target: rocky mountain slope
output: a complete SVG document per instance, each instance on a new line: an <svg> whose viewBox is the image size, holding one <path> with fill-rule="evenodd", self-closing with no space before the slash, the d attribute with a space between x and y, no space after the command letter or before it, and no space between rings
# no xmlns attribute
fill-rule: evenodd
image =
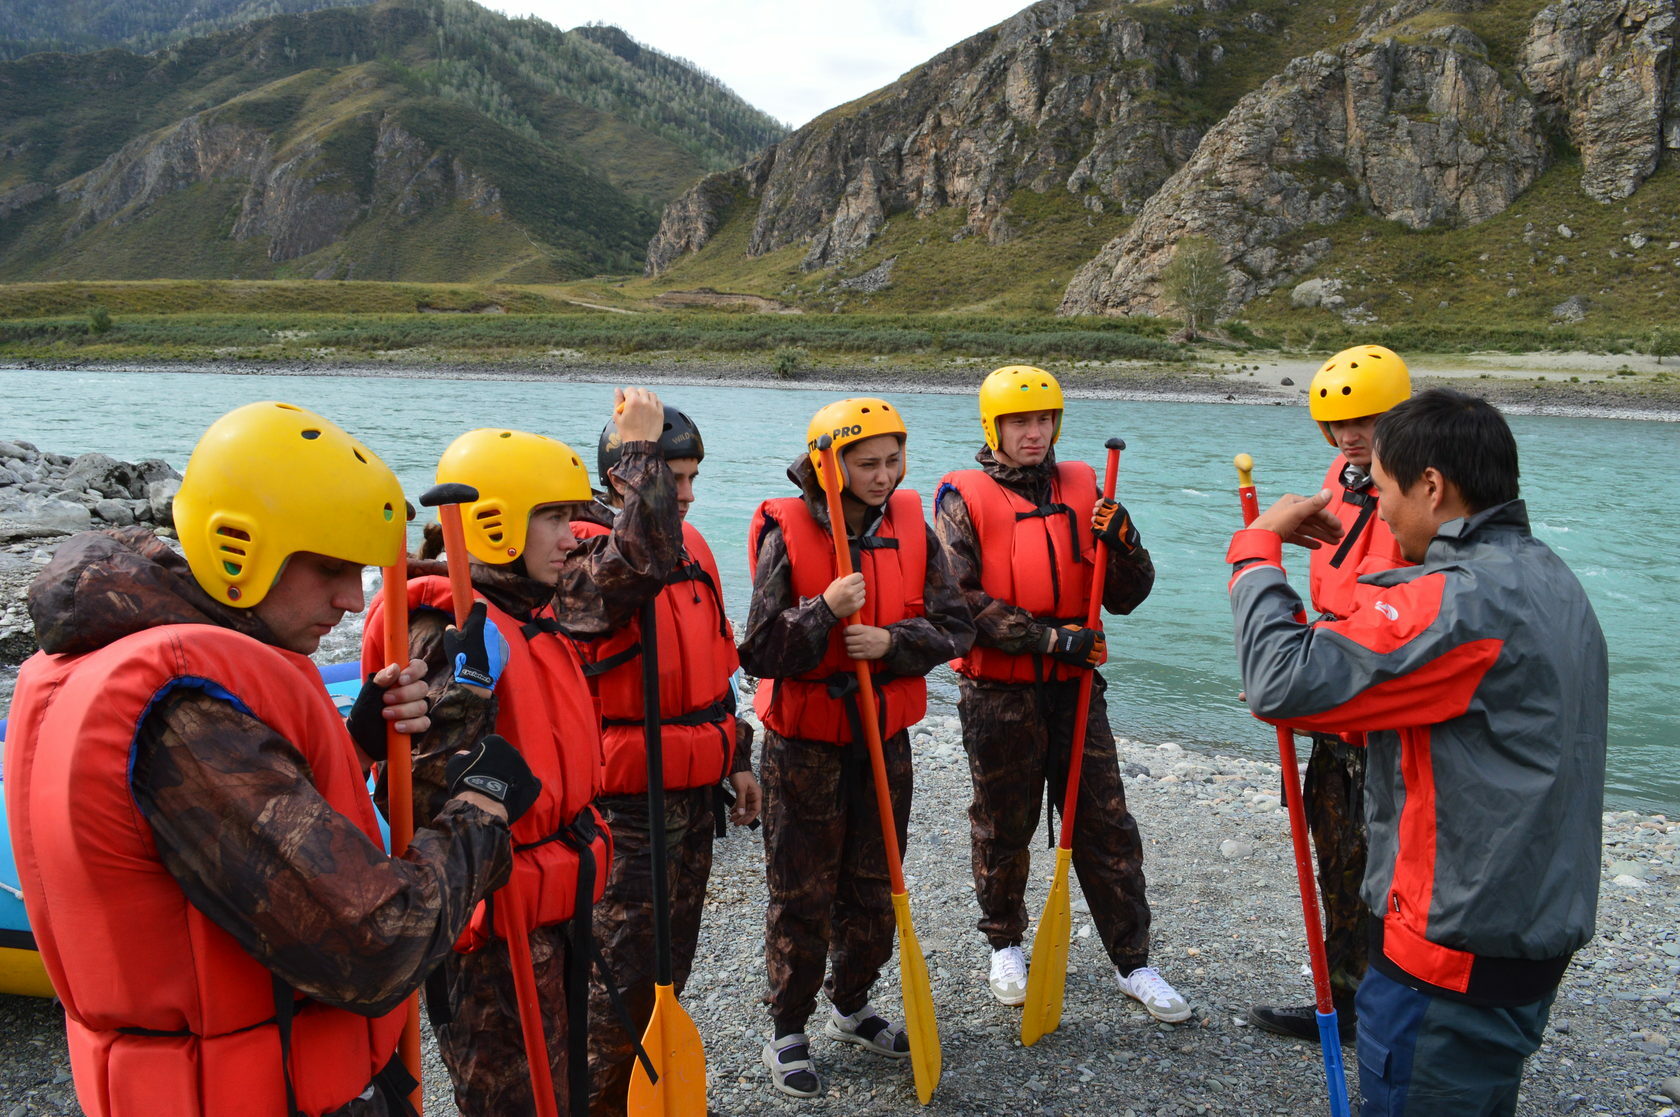
<svg viewBox="0 0 1680 1117"><path fill-rule="evenodd" d="M997 247L1055 233L1055 254L1079 260L1059 277L1061 313L1169 313L1159 277L1180 237L1208 236L1224 250L1229 311L1345 264L1374 220L1421 233L1467 229L1503 213L1551 173L1565 174L1589 211L1631 198L1680 144L1680 86L1673 73L1676 0L1402 0L1398 3L1044 0L942 54L883 90L820 118L735 169L708 177L668 207L647 255L649 275L703 273L714 240L778 270L776 278L802 292L832 291L863 270L895 265L973 237ZM790 276L794 251L801 270L817 282Z"/></svg>
<svg viewBox="0 0 1680 1117"><path fill-rule="evenodd" d="M382 0L370 7L284 15L142 56L118 50L78 55L38 54L0 65L0 279L201 277L539 281L638 268L662 205L697 175L738 160L780 135L781 127L702 73L601 26L563 32L535 20L509 20L463 0Z"/></svg>

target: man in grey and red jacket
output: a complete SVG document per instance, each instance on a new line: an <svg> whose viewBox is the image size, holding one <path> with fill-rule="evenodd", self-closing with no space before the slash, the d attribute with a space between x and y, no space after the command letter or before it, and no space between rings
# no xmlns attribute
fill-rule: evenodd
<svg viewBox="0 0 1680 1117"><path fill-rule="evenodd" d="M1517 497L1517 449L1504 417L1484 401L1437 388L1394 407L1376 425L1373 470L1382 515L1412 566L1365 576L1357 607L1344 619L1309 626L1279 564L1283 539L1333 541L1340 528L1324 509L1330 493L1284 498L1232 539L1230 593L1243 681L1251 710L1265 720L1304 729L1364 730L1369 754L1365 807L1371 849L1362 894L1374 913L1370 969L1357 995L1360 1072L1365 1114L1514 1113L1523 1062L1538 1047L1558 985L1572 955L1593 934L1599 871L1608 671L1603 635L1580 583L1555 554L1530 534L1525 506Z"/></svg>

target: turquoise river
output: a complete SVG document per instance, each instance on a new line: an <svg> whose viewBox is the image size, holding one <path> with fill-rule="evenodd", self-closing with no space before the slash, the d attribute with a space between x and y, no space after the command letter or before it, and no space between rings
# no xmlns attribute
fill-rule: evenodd
<svg viewBox="0 0 1680 1117"><path fill-rule="evenodd" d="M1154 594L1132 617L1110 622L1110 709L1117 733L1142 740L1257 754L1267 752L1274 738L1239 705L1222 555L1238 516L1232 455L1243 450L1255 456L1261 499L1317 486L1331 452L1299 407L1080 399L1069 409L1058 452L1100 465L1104 438L1118 434L1129 443L1121 466L1120 495L1134 515L1159 571ZM1668 674L1680 661L1680 634L1667 611L1680 597L1675 551L1680 538L1662 498L1664 479L1680 460L1680 424L1611 419L1512 416L1522 455L1523 488L1536 534L1561 554L1583 581L1608 636L1612 669L1608 798L1610 805L1680 814L1680 757ZM412 498L429 486L437 456L451 439L470 427L504 425L551 434L582 450L593 472L595 442L613 399L608 385L557 381L0 369L0 435L63 453L99 451L127 460L159 456L182 468L198 435L218 415L246 401L282 399L319 410L356 433L396 469ZM808 417L837 393L785 387L671 386L658 390L693 416L704 432L708 452L692 517L719 555L730 612L740 624L748 601L744 530L758 500L791 492L783 470L801 446ZM908 484L930 498L939 475L969 464L981 437L972 395L902 394L894 397L909 423ZM935 709L949 708L954 694L944 668L934 677ZM1305 553L1294 551L1291 576L1304 589Z"/></svg>

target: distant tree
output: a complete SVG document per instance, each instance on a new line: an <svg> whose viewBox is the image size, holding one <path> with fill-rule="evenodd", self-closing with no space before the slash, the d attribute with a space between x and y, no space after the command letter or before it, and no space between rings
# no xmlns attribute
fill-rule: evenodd
<svg viewBox="0 0 1680 1117"><path fill-rule="evenodd" d="M1664 357L1680 356L1680 332L1660 328L1652 331L1646 343L1645 351L1656 358L1660 366Z"/></svg>
<svg viewBox="0 0 1680 1117"><path fill-rule="evenodd" d="M1188 235L1176 243L1172 260L1162 272L1163 294L1178 306L1185 316L1187 332L1191 340L1196 339L1201 324L1211 322L1224 304L1228 293L1222 252L1218 245L1206 237Z"/></svg>

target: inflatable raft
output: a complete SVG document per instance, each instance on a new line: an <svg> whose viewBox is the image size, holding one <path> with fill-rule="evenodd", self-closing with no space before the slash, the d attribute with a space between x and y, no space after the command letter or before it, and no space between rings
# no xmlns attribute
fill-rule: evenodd
<svg viewBox="0 0 1680 1117"><path fill-rule="evenodd" d="M14 856L4 797L4 768L0 762L0 994L50 997L54 994L29 927ZM323 666L320 671L330 693L346 713L360 686L359 664L345 663ZM5 741L6 720L0 718L0 747Z"/></svg>

